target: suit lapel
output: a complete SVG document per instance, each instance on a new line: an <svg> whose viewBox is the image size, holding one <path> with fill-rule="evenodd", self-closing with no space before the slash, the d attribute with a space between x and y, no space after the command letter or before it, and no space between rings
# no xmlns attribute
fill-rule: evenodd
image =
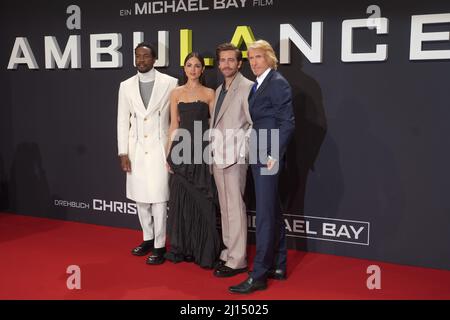
<svg viewBox="0 0 450 320"><path fill-rule="evenodd" d="M148 114L154 111L159 104L160 101L165 94L168 89L167 81L166 81L164 77L161 76L161 73L156 70L155 71L155 80L153 89L149 103L147 107L146 112Z"/></svg>
<svg viewBox="0 0 450 320"><path fill-rule="evenodd" d="M252 108L255 101L258 96L259 95L265 90L272 77L274 73L274 72L273 68L268 74L260 86L251 96L249 100L249 107Z"/></svg>
<svg viewBox="0 0 450 320"><path fill-rule="evenodd" d="M135 106L137 106L137 111L138 111L143 114L145 114L147 111L142 100L139 87L139 77L136 75L133 81L134 81L133 90L132 94L135 101Z"/></svg>
<svg viewBox="0 0 450 320"><path fill-rule="evenodd" d="M217 102L219 97L219 95L222 89L223 84L216 89L215 96L214 107L213 112L211 116L211 127L214 127L215 121L215 110L217 106Z"/></svg>
<svg viewBox="0 0 450 320"><path fill-rule="evenodd" d="M223 115L226 111L230 105L230 101L232 101L234 97L239 86L239 84L242 78L242 76L240 72L238 72L229 89L225 97L218 115L217 116L217 120L214 120L214 127L218 123Z"/></svg>

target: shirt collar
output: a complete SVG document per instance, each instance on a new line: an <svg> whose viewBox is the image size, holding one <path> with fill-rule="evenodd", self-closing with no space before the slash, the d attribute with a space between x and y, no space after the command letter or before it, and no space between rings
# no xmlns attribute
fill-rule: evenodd
<svg viewBox="0 0 450 320"><path fill-rule="evenodd" d="M258 83L258 87L260 86L269 73L269 72L273 69L269 68L267 70L263 72L260 76L256 78L256 80Z"/></svg>

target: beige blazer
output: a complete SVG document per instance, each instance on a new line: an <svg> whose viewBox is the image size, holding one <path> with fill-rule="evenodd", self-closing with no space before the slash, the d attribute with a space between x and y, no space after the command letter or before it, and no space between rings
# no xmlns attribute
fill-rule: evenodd
<svg viewBox="0 0 450 320"><path fill-rule="evenodd" d="M236 163L245 163L248 152L248 142L252 126L252 122L249 111L248 98L253 82L244 77L239 71L229 88L216 119L214 116L218 98L222 89L222 85L217 88L213 114L211 122L211 132L210 136L213 164L222 169L226 168Z"/></svg>

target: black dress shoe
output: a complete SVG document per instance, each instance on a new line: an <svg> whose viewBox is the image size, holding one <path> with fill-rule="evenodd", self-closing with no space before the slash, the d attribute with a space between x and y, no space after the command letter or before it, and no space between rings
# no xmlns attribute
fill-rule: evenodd
<svg viewBox="0 0 450 320"><path fill-rule="evenodd" d="M219 259L215 264L214 267L215 270L225 265L227 263L224 261Z"/></svg>
<svg viewBox="0 0 450 320"><path fill-rule="evenodd" d="M146 263L152 265L157 265L161 264L165 262L165 258L164 256L166 252L165 246L161 248L154 248L153 250L153 254L148 257Z"/></svg>
<svg viewBox="0 0 450 320"><path fill-rule="evenodd" d="M190 263L194 262L195 259L194 258L192 255L185 255L184 257L184 261Z"/></svg>
<svg viewBox="0 0 450 320"><path fill-rule="evenodd" d="M248 294L258 290L264 290L268 287L266 281L260 280L259 281L249 277L243 282L235 286L233 286L229 287L229 292L233 293Z"/></svg>
<svg viewBox="0 0 450 320"><path fill-rule="evenodd" d="M248 269L247 267L234 269L229 267L225 265L222 266L218 268L213 272L214 276L219 277L231 277L244 272L248 271Z"/></svg>
<svg viewBox="0 0 450 320"><path fill-rule="evenodd" d="M146 263L150 265L156 265L163 264L165 261L164 255L152 254L147 258Z"/></svg>
<svg viewBox="0 0 450 320"><path fill-rule="evenodd" d="M151 251L153 250L153 241L149 242L145 241L138 246L132 249L131 253L136 256L142 256L146 255Z"/></svg>
<svg viewBox="0 0 450 320"><path fill-rule="evenodd" d="M282 269L272 269L267 273L267 277L271 279L280 280L286 280L287 278L286 271Z"/></svg>

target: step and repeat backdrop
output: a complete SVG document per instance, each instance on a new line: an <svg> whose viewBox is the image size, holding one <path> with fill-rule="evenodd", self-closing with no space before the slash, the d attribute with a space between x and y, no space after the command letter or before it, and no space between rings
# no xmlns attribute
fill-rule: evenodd
<svg viewBox="0 0 450 320"><path fill-rule="evenodd" d="M158 51L157 69L181 80L183 76L181 63L190 51L198 51L206 56L206 84L215 89L222 80L215 63L215 49L218 44L232 41L246 53L246 46L255 39L265 39L274 46L280 61L279 69L293 87L296 132L287 154L287 164L282 174L280 192L290 248L427 267L450 269L450 125L450 2L438 0L398 2L386 1L190 0L140 1L81 1L2 1L1 9L0 197L0 210L4 212L139 229L136 205L125 198L125 179L118 162L116 136L117 103L119 83L135 73L133 47L143 40L154 44ZM254 196L249 178L246 195L250 236L255 228ZM250 79L254 79L246 59L242 71Z"/></svg>

